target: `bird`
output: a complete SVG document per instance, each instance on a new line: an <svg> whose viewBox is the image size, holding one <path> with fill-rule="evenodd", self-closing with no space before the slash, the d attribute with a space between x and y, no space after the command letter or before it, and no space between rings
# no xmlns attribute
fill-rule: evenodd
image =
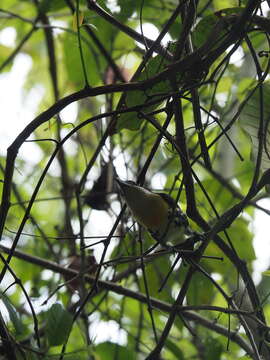
<svg viewBox="0 0 270 360"><path fill-rule="evenodd" d="M159 193L153 192L139 185L132 181L124 181L117 177L115 179L120 189L120 192L126 204L135 220L142 226L147 229L153 238L163 247L171 247L167 244L177 245L186 242L188 236L193 234L192 230L190 229L188 219L185 213L181 209L172 197L165 193Z"/></svg>

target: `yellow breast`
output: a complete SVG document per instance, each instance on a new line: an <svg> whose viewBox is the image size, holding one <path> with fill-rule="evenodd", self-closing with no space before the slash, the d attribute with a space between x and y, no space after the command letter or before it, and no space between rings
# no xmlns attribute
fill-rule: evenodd
<svg viewBox="0 0 270 360"><path fill-rule="evenodd" d="M157 194L148 191L141 188L136 188L131 191L126 193L126 202L128 206L131 211L133 216L138 222L138 223L146 228L153 230L159 229L161 225L162 226L167 223L168 219L168 204Z"/></svg>
<svg viewBox="0 0 270 360"><path fill-rule="evenodd" d="M150 229L154 231L162 227L167 223L168 219L168 206L165 201L160 201L159 196L160 195L156 195L156 197L151 198L148 202L146 201L143 208L136 212L136 211L131 210L133 214L133 215L140 224L146 228Z"/></svg>

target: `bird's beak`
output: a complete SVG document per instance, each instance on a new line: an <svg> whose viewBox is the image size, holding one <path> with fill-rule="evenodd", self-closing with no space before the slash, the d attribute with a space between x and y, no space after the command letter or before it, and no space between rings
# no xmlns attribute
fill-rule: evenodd
<svg viewBox="0 0 270 360"><path fill-rule="evenodd" d="M121 178L115 177L115 181L116 181L122 193L123 191L123 190L126 184L125 183L125 182L120 179Z"/></svg>
<svg viewBox="0 0 270 360"><path fill-rule="evenodd" d="M121 178L115 177L115 180L120 188L123 186L124 186L124 182L120 179Z"/></svg>
<svg viewBox="0 0 270 360"><path fill-rule="evenodd" d="M122 182L122 181L119 177L115 177L115 179L118 184Z"/></svg>
<svg viewBox="0 0 270 360"><path fill-rule="evenodd" d="M123 195L132 188L132 185L129 183L120 179L121 178L116 177L115 179L119 187L122 194Z"/></svg>

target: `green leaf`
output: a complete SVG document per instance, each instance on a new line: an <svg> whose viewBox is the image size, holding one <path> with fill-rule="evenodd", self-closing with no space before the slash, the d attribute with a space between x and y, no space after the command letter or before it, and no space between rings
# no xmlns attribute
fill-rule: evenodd
<svg viewBox="0 0 270 360"><path fill-rule="evenodd" d="M161 300L165 301L170 302L172 301L171 290L172 286L174 283L174 273L167 278L165 286L161 292L158 292L163 282L169 273L172 265L170 261L168 256L164 256L154 260L154 261L145 268L145 273L147 281L147 286L149 291L153 296L157 297ZM143 278L140 278L141 287L145 293L145 284Z"/></svg>
<svg viewBox="0 0 270 360"><path fill-rule="evenodd" d="M185 358L183 352L177 344L169 339L171 338L168 337L165 344L166 346L175 357L175 359L182 360L186 359Z"/></svg>
<svg viewBox="0 0 270 360"><path fill-rule="evenodd" d="M257 156L259 145L259 141L263 141L263 147L262 162L261 167L262 171L269 169L270 165L269 159L268 155L270 151L270 131L269 127L270 107L270 83L268 82L261 85L261 91L259 87L254 91L244 106L241 113L239 117L239 121L240 125L245 132L250 137L252 144L251 159L256 163ZM264 125L263 134L264 138L260 139L258 137L258 133L260 125L261 117L263 117L263 121Z"/></svg>
<svg viewBox="0 0 270 360"><path fill-rule="evenodd" d="M208 334L204 342L205 348L205 358L208 360L217 360L221 359L221 356L223 351L223 347L221 343L216 339Z"/></svg>
<svg viewBox="0 0 270 360"><path fill-rule="evenodd" d="M228 230L229 235L233 239L233 243L235 247L237 250L238 256L243 259L245 259L246 262L250 262L256 259L256 258L252 242L253 240L253 235L249 229L248 227L249 223L244 217L239 217L233 223Z"/></svg>
<svg viewBox="0 0 270 360"><path fill-rule="evenodd" d="M201 19L195 28L192 37L194 44L197 48L203 45L207 39L208 39L211 34L213 30L213 28L217 22L218 21L217 16L212 14L208 16Z"/></svg>
<svg viewBox="0 0 270 360"><path fill-rule="evenodd" d="M229 7L230 8L235 9L239 2L236 0L214 0L213 3L214 6L216 11L218 10L222 10Z"/></svg>
<svg viewBox="0 0 270 360"><path fill-rule="evenodd" d="M192 279L188 292L187 296L188 302L191 305L199 305L206 304L210 303L212 298L213 298L214 293L214 289L213 285L210 281L210 280L206 278L206 276L198 272L197 272L193 275ZM206 268L206 266L203 267Z"/></svg>
<svg viewBox="0 0 270 360"><path fill-rule="evenodd" d="M135 360L136 358L136 354L132 351L128 349L129 348L114 343L108 342L103 342L105 343L101 343L95 347L95 351L94 352L99 360L104 360L116 358L120 359L124 359Z"/></svg>
<svg viewBox="0 0 270 360"><path fill-rule="evenodd" d="M155 100L163 96L167 93L171 91L170 84L168 80L156 83L150 90L144 91L139 90L130 92L129 91L125 97L125 107L130 107L142 104L146 104L151 101ZM158 55L149 61L145 69L141 73L135 81L143 81L152 77L163 70L168 63L162 56ZM124 114L120 115L117 122L117 126L118 130L125 129L134 130L138 130L141 126L143 122L143 119L138 118L136 112L131 112ZM151 105L144 109L145 112L150 112L158 107L159 103Z"/></svg>
<svg viewBox="0 0 270 360"><path fill-rule="evenodd" d="M53 0L55 1L47 0L42 0L39 5L41 12L45 13L51 11L56 11L63 8L67 5L65 0Z"/></svg>
<svg viewBox="0 0 270 360"><path fill-rule="evenodd" d="M6 295L1 294L1 300L2 300L9 314L10 319L12 323L17 334L18 335L20 335L24 333L26 329L26 328L22 322L18 315L18 313L13 305Z"/></svg>
<svg viewBox="0 0 270 360"><path fill-rule="evenodd" d="M47 313L46 330L48 341L51 346L56 346L64 344L68 337L72 327L73 321L72 315L63 308L61 304L56 303L49 309Z"/></svg>
<svg viewBox="0 0 270 360"><path fill-rule="evenodd" d="M224 38L224 37L228 32L230 28L229 25L229 18L226 23L226 16L234 15L237 14L241 14L243 10L243 7L233 7L231 8L227 8L220 10L219 15L213 14L203 17L196 26L192 35L193 40L194 44L197 48L201 46L212 37L213 31L215 31L215 26L218 22L221 24L220 16L222 15L224 19L224 24L222 28L221 25L218 29L219 33L218 34L220 38L216 39L212 49L216 48Z"/></svg>
<svg viewBox="0 0 270 360"><path fill-rule="evenodd" d="M74 31L74 33L66 33L62 38L64 54L64 62L66 69L69 82L73 84L74 87L80 88L85 86L85 80L83 72L82 62L80 54L78 40L77 35ZM100 81L99 71L98 62L102 64L104 63L104 59L98 59L97 55L95 51L95 47L91 41L88 36L84 36L84 32L81 28L81 34L82 36L81 41L83 57L88 80L91 86L97 85Z"/></svg>
<svg viewBox="0 0 270 360"><path fill-rule="evenodd" d="M121 9L120 13L118 14L116 14L117 19L121 21L125 21L130 17L132 16L138 5L136 1L132 0L118 0L118 3Z"/></svg>

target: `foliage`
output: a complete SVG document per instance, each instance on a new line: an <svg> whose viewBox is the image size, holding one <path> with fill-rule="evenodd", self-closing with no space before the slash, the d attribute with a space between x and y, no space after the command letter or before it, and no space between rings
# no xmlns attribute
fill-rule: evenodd
<svg viewBox="0 0 270 360"><path fill-rule="evenodd" d="M0 359L212 359L270 359L270 351L267 342L267 320L269 316L267 268L262 281L255 285L252 276L255 257L252 227L255 211L270 214L258 201L268 197L269 177L269 43L270 21L267 17L268 2L256 0L147 1L37 0L32 1L2 0L0 12L1 30L15 29L16 37L13 45L0 44L0 71L6 77L21 54L27 55L32 64L24 83L24 97L32 96L41 88L44 94L36 105L36 115L21 132L11 140L6 153L1 157L2 195L0 219L2 268L1 272ZM154 190L168 193L177 200L188 217L192 230L202 235L194 250L162 249L149 251L155 242L149 233L134 223L128 211L120 211L124 206L113 178L117 175L123 179L133 180ZM155 41L150 39L146 24L154 26L158 34ZM38 161L32 159L32 151L40 155ZM27 157L20 152L22 148L29 149ZM3 121L12 122L2 113Z"/></svg>

